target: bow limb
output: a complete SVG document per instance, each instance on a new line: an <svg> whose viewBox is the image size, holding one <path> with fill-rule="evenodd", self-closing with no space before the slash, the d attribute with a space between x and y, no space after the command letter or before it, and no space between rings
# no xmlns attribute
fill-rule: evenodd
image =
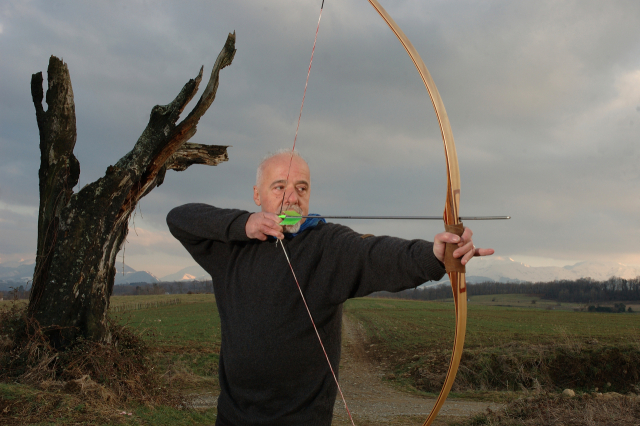
<svg viewBox="0 0 640 426"><path fill-rule="evenodd" d="M447 192L445 208L443 217L447 231L462 234L463 228L459 218L460 178L457 155L450 123L442 100L435 84L426 66L418 53L408 38L377 0L368 0L395 34L409 55L417 69L430 96L438 121L443 139L447 168ZM456 376L462 353L466 331L467 309L467 299L464 266L453 260L451 254L456 247L453 243L446 248L450 256L445 260L454 296L456 325L453 349L448 371L443 387L433 408L423 426L431 425L445 401L450 391Z"/></svg>

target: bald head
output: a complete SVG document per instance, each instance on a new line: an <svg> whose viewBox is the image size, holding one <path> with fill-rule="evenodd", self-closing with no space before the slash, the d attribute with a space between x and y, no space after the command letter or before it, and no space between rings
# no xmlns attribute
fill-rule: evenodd
<svg viewBox="0 0 640 426"><path fill-rule="evenodd" d="M293 151L289 149L280 149L276 153L270 154L263 158L257 169L256 178L256 186L260 186L260 184L264 174L264 170L275 163L280 163L284 158L287 162L288 165L290 161L303 162L308 170L308 165L299 153L298 151Z"/></svg>

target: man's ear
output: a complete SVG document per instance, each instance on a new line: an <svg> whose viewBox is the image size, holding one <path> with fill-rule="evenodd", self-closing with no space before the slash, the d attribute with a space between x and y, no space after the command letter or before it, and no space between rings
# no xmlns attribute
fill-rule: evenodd
<svg viewBox="0 0 640 426"><path fill-rule="evenodd" d="M254 186L253 189L254 189L254 193L253 198L256 205L259 206L261 205L260 198L257 186Z"/></svg>

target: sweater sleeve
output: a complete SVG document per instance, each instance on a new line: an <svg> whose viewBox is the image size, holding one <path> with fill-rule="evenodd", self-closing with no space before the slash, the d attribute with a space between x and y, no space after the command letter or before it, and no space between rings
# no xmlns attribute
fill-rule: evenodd
<svg viewBox="0 0 640 426"><path fill-rule="evenodd" d="M441 279L446 272L444 266L434 255L432 242L417 239L409 240L389 236L365 237L339 224L331 235L332 259L334 276L331 280L333 283L330 288L332 303L343 303L347 298L362 297L377 291L395 292L416 287L427 281L436 281Z"/></svg>
<svg viewBox="0 0 640 426"><path fill-rule="evenodd" d="M171 210L167 216L167 223L170 231L175 238L179 240L186 249L199 264L203 265L203 258L215 252L219 254L230 249L229 243L249 241L244 227L251 213L242 210L232 209L222 209L204 204L185 204Z"/></svg>

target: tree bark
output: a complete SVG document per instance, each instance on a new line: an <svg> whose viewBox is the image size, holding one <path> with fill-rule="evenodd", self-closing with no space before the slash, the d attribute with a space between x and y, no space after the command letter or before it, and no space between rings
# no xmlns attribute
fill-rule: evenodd
<svg viewBox="0 0 640 426"><path fill-rule="evenodd" d="M114 283L116 257L128 232L129 220L139 200L164 181L166 170L183 171L193 164L215 165L228 160L226 146L201 145L187 142L196 132L199 120L215 99L220 71L231 63L235 54L235 33L229 35L215 63L205 90L192 111L178 124L178 118L197 91L202 78L202 68L196 78L187 82L174 100L168 105L153 107L148 125L132 149L115 164L108 167L104 176L74 193L73 188L78 182L80 170L79 163L73 154L76 138L75 106L68 66L56 57L51 57L48 69L47 112L43 108L42 72L32 75L31 89L40 136L41 163L40 170L40 200L36 265L28 312L41 326L46 328L54 345L62 348L79 337L99 341L110 341L106 323L106 315Z"/></svg>

